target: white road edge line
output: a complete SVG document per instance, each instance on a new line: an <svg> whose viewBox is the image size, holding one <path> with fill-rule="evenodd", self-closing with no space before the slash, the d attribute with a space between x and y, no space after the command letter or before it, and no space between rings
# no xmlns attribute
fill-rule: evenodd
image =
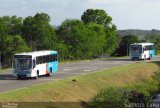
<svg viewBox="0 0 160 108"><path fill-rule="evenodd" d="M99 68L92 68L94 69L90 69L86 70L88 69L84 70L84 71L88 71L86 72L91 71L98 69Z"/></svg>
<svg viewBox="0 0 160 108"><path fill-rule="evenodd" d="M71 69L64 69L64 71L73 70Z"/></svg>

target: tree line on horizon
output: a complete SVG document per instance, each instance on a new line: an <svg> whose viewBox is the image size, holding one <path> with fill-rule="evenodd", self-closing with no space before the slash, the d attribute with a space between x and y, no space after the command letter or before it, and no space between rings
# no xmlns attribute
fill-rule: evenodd
<svg viewBox="0 0 160 108"><path fill-rule="evenodd" d="M109 55L114 55L115 53L119 53L119 55L124 55L127 53L121 54L121 52L125 52L123 47L122 47L125 39L129 39L130 43L139 41L137 36L132 36L119 38L117 35L117 30L116 25L112 24L112 19L104 10L98 9L88 9L81 15L81 20L77 19L66 19L60 26L56 27L50 24L50 16L45 13L38 13L33 16L29 16L23 19L21 17L13 16L6 16L0 17L0 57L2 65L7 66L11 64L11 61L14 54L24 52L42 50L57 50L59 54L59 60L69 60L86 59L90 59L97 56L106 54ZM122 48L120 51L119 48Z"/></svg>

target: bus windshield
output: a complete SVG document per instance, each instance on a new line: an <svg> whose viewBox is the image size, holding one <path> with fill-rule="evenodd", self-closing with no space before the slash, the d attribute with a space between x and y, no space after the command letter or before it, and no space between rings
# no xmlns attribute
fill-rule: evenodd
<svg viewBox="0 0 160 108"><path fill-rule="evenodd" d="M142 46L140 45L131 45L130 48L130 53L133 54L141 54L142 52Z"/></svg>
<svg viewBox="0 0 160 108"><path fill-rule="evenodd" d="M13 68L15 69L24 70L28 70L32 68L32 59L30 58L14 58L13 63Z"/></svg>

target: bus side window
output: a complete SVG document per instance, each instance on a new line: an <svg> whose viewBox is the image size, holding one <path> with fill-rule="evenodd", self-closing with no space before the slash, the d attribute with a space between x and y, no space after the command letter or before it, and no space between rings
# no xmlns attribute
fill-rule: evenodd
<svg viewBox="0 0 160 108"><path fill-rule="evenodd" d="M58 59L58 55L56 53L55 55L55 61L59 60Z"/></svg>
<svg viewBox="0 0 160 108"><path fill-rule="evenodd" d="M33 61L33 68L35 68L35 58Z"/></svg>

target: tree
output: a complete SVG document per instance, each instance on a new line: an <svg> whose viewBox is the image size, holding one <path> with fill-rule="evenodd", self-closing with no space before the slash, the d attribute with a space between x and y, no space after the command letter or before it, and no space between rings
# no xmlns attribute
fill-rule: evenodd
<svg viewBox="0 0 160 108"><path fill-rule="evenodd" d="M105 53L104 51L106 44L105 34L105 30L104 27L99 24L92 23L88 23L90 24L87 24L88 34L88 43L87 41L88 50L90 50L89 53L91 53L90 56L97 56L102 54Z"/></svg>
<svg viewBox="0 0 160 108"><path fill-rule="evenodd" d="M7 34L8 35L9 28L8 27L6 24L5 20L4 19L0 17L0 51L4 50L3 49L3 44L4 38Z"/></svg>
<svg viewBox="0 0 160 108"><path fill-rule="evenodd" d="M22 27L23 21L21 17L13 16L11 17L10 18L10 22L8 24L10 25L8 25L10 28L9 35L21 35L22 33L21 28L22 30Z"/></svg>
<svg viewBox="0 0 160 108"><path fill-rule="evenodd" d="M120 42L119 46L116 51L116 55L117 54L120 56L124 56L128 55L128 51L129 47L130 44L139 42L138 36L132 35L127 35L123 37L122 38Z"/></svg>
<svg viewBox="0 0 160 108"><path fill-rule="evenodd" d="M50 16L48 14L44 13L37 13L34 17L30 16L26 18L25 19L23 23L23 37L26 41L29 46L32 50L36 50L51 49L55 49L56 39L56 35L54 29L55 28L51 26L49 22L50 22Z"/></svg>
<svg viewBox="0 0 160 108"><path fill-rule="evenodd" d="M8 33L8 28L5 23L3 19L1 17L0 20L0 67L2 62L3 65L3 58L4 44L4 39L5 37Z"/></svg>
<svg viewBox="0 0 160 108"><path fill-rule="evenodd" d="M23 21L21 17L13 16L9 17L11 16L3 16L5 17L0 17L1 23L2 21L5 25L6 27L7 25L7 32L6 33L10 35L21 35L22 23Z"/></svg>
<svg viewBox="0 0 160 108"><path fill-rule="evenodd" d="M104 48L106 54L110 54L115 50L116 44L116 32L117 34L116 30L117 30L115 25L113 24L112 24L111 20L112 22L112 18L103 10L97 9L93 10L95 9L87 9L83 14L81 17L82 21L86 24L91 23L99 24L103 26L105 30L106 44L105 50Z"/></svg>
<svg viewBox="0 0 160 108"><path fill-rule="evenodd" d="M56 49L57 50L59 54L58 55L59 60L63 60L62 61L69 59L71 55L69 55L70 53L69 48L70 50L70 45L66 45L63 41L59 41L56 46L57 46Z"/></svg>
<svg viewBox="0 0 160 108"><path fill-rule="evenodd" d="M87 36L86 32L86 28L83 22L79 20L73 19L67 19L69 20L65 20L61 25L57 31L57 33L59 41L62 41L67 47L70 53L68 54L68 58L72 59L85 58L85 56L83 52L81 51L85 49L85 46L84 45L86 41L86 36Z"/></svg>
<svg viewBox="0 0 160 108"><path fill-rule="evenodd" d="M105 27L107 27L111 24L112 18L103 10L97 9L93 10L95 9L87 9L83 14L81 17L82 20L85 24L93 22L94 23L99 24Z"/></svg>
<svg viewBox="0 0 160 108"><path fill-rule="evenodd" d="M68 58L71 59L82 59L91 58L94 56L101 55L103 52L106 44L105 37L105 30L103 26L99 24L92 23L88 23L86 26L82 21L74 19L67 19L69 20L65 20L57 30L58 37L59 41L63 42L63 45L67 46L68 52L66 49L64 54L63 50L61 52L60 56L61 55L68 55Z"/></svg>
<svg viewBox="0 0 160 108"><path fill-rule="evenodd" d="M30 51L29 47L27 45L20 35L13 35L15 36L11 35L7 35L4 39L4 47L3 54L4 64L6 65L10 65L11 64L11 60L14 54L22 52Z"/></svg>
<svg viewBox="0 0 160 108"><path fill-rule="evenodd" d="M112 26L107 28L108 29L105 29L106 37L106 41L105 52L108 54L112 54L116 49L116 47L117 43L116 45L117 41L117 29L115 25L113 24Z"/></svg>
<svg viewBox="0 0 160 108"><path fill-rule="evenodd" d="M5 17L0 17L0 62L4 62L3 56L5 55L4 52L5 52L4 39L5 39L7 35L16 35L21 34L22 20L22 18L21 17L13 16L11 17L7 16L3 16Z"/></svg>
<svg viewBox="0 0 160 108"><path fill-rule="evenodd" d="M21 17L13 16L11 17L7 16L3 16L5 17L0 17L0 49L3 50L3 41L5 36L8 35L20 35L21 33L22 22L22 18Z"/></svg>

